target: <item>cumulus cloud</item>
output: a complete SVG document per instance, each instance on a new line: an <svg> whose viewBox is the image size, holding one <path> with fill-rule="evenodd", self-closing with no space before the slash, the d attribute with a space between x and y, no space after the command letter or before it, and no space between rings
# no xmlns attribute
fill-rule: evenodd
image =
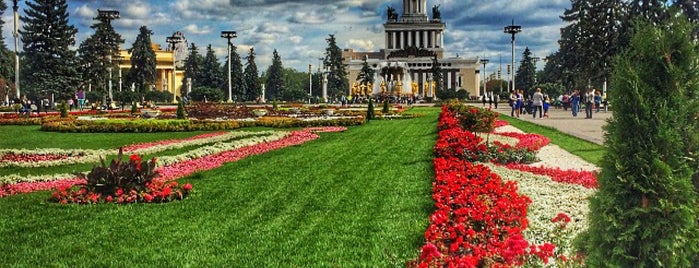
<svg viewBox="0 0 699 268"><path fill-rule="evenodd" d="M207 25L203 27L200 28L200 26L196 24L190 24L186 26L185 25L184 29L187 33L192 34L199 35L204 34L208 34L212 32L211 28Z"/></svg>
<svg viewBox="0 0 699 268"><path fill-rule="evenodd" d="M350 39L348 41L346 46L350 48L353 48L358 51L371 51L375 49L376 48L374 42L370 40Z"/></svg>

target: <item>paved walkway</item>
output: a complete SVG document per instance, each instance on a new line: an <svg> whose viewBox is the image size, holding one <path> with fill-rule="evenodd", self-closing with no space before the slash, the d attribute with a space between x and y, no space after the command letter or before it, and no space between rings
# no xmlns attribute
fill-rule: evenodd
<svg viewBox="0 0 699 268"><path fill-rule="evenodd" d="M577 117L573 117L570 108L566 112L562 109L549 109L549 118L539 119L537 113L537 118L534 120L531 114L521 115L519 119L533 123L554 128L562 132L602 145L604 140L604 132L602 128L606 123L606 120L612 116L612 111L605 112L601 110L598 114L593 110L593 119L585 119L585 111L581 110ZM509 116L510 114L510 107L505 104L503 106L499 106L496 111Z"/></svg>

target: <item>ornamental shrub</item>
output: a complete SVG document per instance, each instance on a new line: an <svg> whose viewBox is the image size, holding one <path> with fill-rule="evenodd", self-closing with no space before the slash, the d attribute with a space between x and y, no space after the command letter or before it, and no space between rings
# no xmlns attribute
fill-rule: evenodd
<svg viewBox="0 0 699 268"><path fill-rule="evenodd" d="M383 103L382 114L387 115L388 115L388 114L390 110L390 105L388 101L389 100L385 100Z"/></svg>
<svg viewBox="0 0 699 268"><path fill-rule="evenodd" d="M185 113L183 101L180 98L180 102L179 100L178 105L176 113L176 118L179 119L186 119L186 115Z"/></svg>
<svg viewBox="0 0 699 268"><path fill-rule="evenodd" d="M366 120L373 120L375 115L374 112L373 100L370 97L369 100L368 107L367 111Z"/></svg>
<svg viewBox="0 0 699 268"><path fill-rule="evenodd" d="M64 101L63 100L60 104L60 116L61 118L65 118L68 117L68 106L66 102Z"/></svg>
<svg viewBox="0 0 699 268"><path fill-rule="evenodd" d="M697 45L691 40L692 27L685 19L672 16L671 20L656 27L644 22L638 24L629 49L615 59L613 77L614 87L609 93L610 102L614 104L614 115L605 127L607 152L602 161L602 170L598 179L599 190L590 201L590 224L584 248L589 256L585 264L591 267L695 267L699 260L699 240L697 192L692 183L692 176L697 171L696 152L698 143L696 133L698 129L696 99L699 92Z"/></svg>

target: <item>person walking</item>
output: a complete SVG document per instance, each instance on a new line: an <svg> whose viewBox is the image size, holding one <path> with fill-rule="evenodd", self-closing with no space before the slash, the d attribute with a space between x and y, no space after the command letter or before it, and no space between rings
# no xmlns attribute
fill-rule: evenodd
<svg viewBox="0 0 699 268"><path fill-rule="evenodd" d="M517 100L517 95L515 91L513 91L509 96L509 105L511 108L511 116L514 117L515 115L516 106Z"/></svg>
<svg viewBox="0 0 699 268"><path fill-rule="evenodd" d="M599 113L601 104L602 104L602 98L601 93L598 89L596 92L595 90L594 101L595 106L596 110L596 113Z"/></svg>
<svg viewBox="0 0 699 268"><path fill-rule="evenodd" d="M533 94L532 99L533 109L533 113L532 111L533 118L536 118L537 110L538 110L540 119L543 118L543 113L544 97L541 91L541 88L537 88L535 93Z"/></svg>
<svg viewBox="0 0 699 268"><path fill-rule="evenodd" d="M484 93L481 98L482 98L483 107L485 107L487 101L486 98L486 94Z"/></svg>
<svg viewBox="0 0 699 268"><path fill-rule="evenodd" d="M82 88L77 91L75 96L78 101L78 107L80 111L83 111L85 104L85 93L83 89Z"/></svg>
<svg viewBox="0 0 699 268"><path fill-rule="evenodd" d="M570 102L572 106L571 105L572 115L575 117L577 117L578 112L580 104L580 95L578 90L574 90L574 91L570 97Z"/></svg>
<svg viewBox="0 0 699 268"><path fill-rule="evenodd" d="M498 105L499 97L497 94L493 94L493 95L492 99L493 97L494 108L497 109L498 109Z"/></svg>
<svg viewBox="0 0 699 268"><path fill-rule="evenodd" d="M550 105L550 100L548 95L544 95L544 105L543 103L544 118L549 118L549 114L548 112Z"/></svg>
<svg viewBox="0 0 699 268"><path fill-rule="evenodd" d="M584 101L586 106L585 109L586 115L586 119L592 119L592 111L594 103L594 89L590 88L584 96Z"/></svg>
<svg viewBox="0 0 699 268"><path fill-rule="evenodd" d="M521 111L523 109L524 105L524 100L523 91L521 90L516 90L517 93L516 98L516 112L515 110L516 117L520 117Z"/></svg>

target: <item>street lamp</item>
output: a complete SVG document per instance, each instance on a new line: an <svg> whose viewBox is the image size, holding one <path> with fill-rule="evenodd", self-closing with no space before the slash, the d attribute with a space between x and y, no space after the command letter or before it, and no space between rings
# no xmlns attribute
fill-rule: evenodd
<svg viewBox="0 0 699 268"><path fill-rule="evenodd" d="M309 104L313 103L312 102L312 64L309 64L309 97Z"/></svg>
<svg viewBox="0 0 699 268"><path fill-rule="evenodd" d="M166 38L166 42L170 44L172 49L173 70L171 75L171 79L172 85L171 89L173 96L173 103L176 102L176 81L175 83L176 75L176 45L178 44L183 40L178 36L174 34L173 35Z"/></svg>
<svg viewBox="0 0 699 268"><path fill-rule="evenodd" d="M109 63L108 71L109 71L108 91L108 95L111 102L113 100L112 81L112 71L113 67L112 60L112 46L114 45L112 42L117 40L104 40L109 47L109 51L107 56ZM111 21L120 18L120 15L119 11L113 10L102 10L98 9L98 16L94 19L102 21L109 25L110 25Z"/></svg>
<svg viewBox="0 0 699 268"><path fill-rule="evenodd" d="M19 76L20 72L19 65L19 57L18 48L19 44L18 19L19 21L18 12L18 0L13 0L14 21L13 38L14 36L15 71L15 80L16 94L18 99L21 99L20 92L20 85Z"/></svg>
<svg viewBox="0 0 699 268"><path fill-rule="evenodd" d="M487 94L487 90L486 75L486 65L489 61L489 59L481 59L480 62L483 66L483 90L483 94Z"/></svg>
<svg viewBox="0 0 699 268"><path fill-rule="evenodd" d="M517 25L514 25L514 20L512 20L512 24L508 26L504 27L504 33L511 34L511 38L512 54L511 53L512 59L512 64L511 81L512 85L511 89L516 91L515 84L515 76L514 72L515 60L515 36L516 34L521 32L522 31L521 26Z"/></svg>
<svg viewBox="0 0 699 268"><path fill-rule="evenodd" d="M222 31L221 33L221 37L227 39L228 68L228 100L227 100L229 103L233 101L232 98L232 92L231 71L231 45L232 47L231 39L236 38L237 38L237 32L235 31Z"/></svg>
<svg viewBox="0 0 699 268"><path fill-rule="evenodd" d="M538 82L536 70L537 68L537 64L540 59L541 61L541 58L539 57L533 57L532 60L534 64L534 83L537 84Z"/></svg>

